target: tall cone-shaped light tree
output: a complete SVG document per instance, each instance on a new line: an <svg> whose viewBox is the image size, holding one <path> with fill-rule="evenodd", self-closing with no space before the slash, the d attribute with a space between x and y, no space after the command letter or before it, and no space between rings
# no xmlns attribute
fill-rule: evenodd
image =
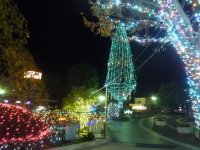
<svg viewBox="0 0 200 150"><path fill-rule="evenodd" d="M113 37L112 38L112 43L110 51L110 55L108 64L108 68L105 86L107 87L108 92L114 99L118 101L119 104L126 100L127 98L135 88L136 86L135 76L134 71L134 66L132 60L132 56L128 39L124 26L122 23L118 23L115 28L116 30ZM122 106L119 107L122 108Z"/></svg>

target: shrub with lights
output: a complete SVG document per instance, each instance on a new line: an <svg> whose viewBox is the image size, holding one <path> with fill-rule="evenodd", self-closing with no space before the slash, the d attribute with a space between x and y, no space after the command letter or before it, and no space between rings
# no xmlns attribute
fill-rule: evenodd
<svg viewBox="0 0 200 150"><path fill-rule="evenodd" d="M0 149L4 149L8 148L8 150L12 144L13 147L20 148L24 147L28 148L39 147L41 148L43 146L44 142L45 138L46 139L53 134L52 133L49 129L47 125L44 123L38 118L30 111L20 106L18 106L10 104L6 104L0 103Z"/></svg>
<svg viewBox="0 0 200 150"><path fill-rule="evenodd" d="M97 98L97 96L95 96L99 93L92 94L92 92L96 91L93 89L87 89L83 87L75 87L77 88L73 88L67 97L63 101L63 108L69 116L68 124L69 123L75 123L79 124L80 122L80 128L83 128L87 126L87 122L88 122L91 115L92 114L91 109L95 102Z"/></svg>

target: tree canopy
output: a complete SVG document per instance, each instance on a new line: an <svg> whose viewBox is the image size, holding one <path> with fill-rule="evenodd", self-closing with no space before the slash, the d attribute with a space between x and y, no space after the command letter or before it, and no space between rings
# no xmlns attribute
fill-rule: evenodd
<svg viewBox="0 0 200 150"><path fill-rule="evenodd" d="M96 94L92 94L92 91L93 93L95 89L87 89L83 87L75 87L77 88L73 88L70 92L66 98L64 98L63 103L64 108L68 109L66 110L70 110L79 111L74 107L79 107L79 105L90 105L94 104L94 99L96 98ZM88 109L87 109L84 111L88 112Z"/></svg>
<svg viewBox="0 0 200 150"><path fill-rule="evenodd" d="M89 65L87 64L75 64L68 70L67 75L67 77L69 85L71 88L76 87L80 87L91 88L96 89L98 86L98 80L99 80L97 71Z"/></svg>
<svg viewBox="0 0 200 150"><path fill-rule="evenodd" d="M92 94L92 91L93 93L95 89L87 89L84 87L74 87L67 96L67 97L63 99L63 109L65 110L79 121L80 121L81 125L84 126L85 126L88 120L90 115L91 115L91 111L90 111L92 106L94 105L96 100L97 100L97 92L96 94Z"/></svg>
<svg viewBox="0 0 200 150"><path fill-rule="evenodd" d="M30 91L34 89L30 87L30 83L37 82L33 79L32 81L24 79L24 73L31 70L40 71L36 65L32 56L28 50L26 49L27 39L29 37L29 33L27 27L27 22L20 12L16 4L11 0L0 0L0 80L1 86L8 88L10 97L20 100L24 100L30 98L33 93ZM40 92L45 91L41 81L40 83L37 83L37 90L33 90Z"/></svg>
<svg viewBox="0 0 200 150"><path fill-rule="evenodd" d="M64 97L67 91L68 92L69 90L66 84L66 80L63 75L55 73L50 73L44 76L44 78L45 87L46 87L49 97L52 100L57 100L61 101Z"/></svg>
<svg viewBox="0 0 200 150"><path fill-rule="evenodd" d="M187 94L185 90L184 92L184 88L182 88L177 84L173 82L172 83L164 84L161 86L158 92L158 102L161 107L166 109L168 111L173 111L173 109L177 108L180 104L185 102L187 99Z"/></svg>
<svg viewBox="0 0 200 150"><path fill-rule="evenodd" d="M63 100L62 106L67 112L73 116L78 120L79 120L82 126L85 126L91 114L90 110L91 108L94 104L97 98L98 92L94 93L93 92L97 90L98 84L98 76L97 71L87 64L75 64L68 70L67 75L67 82L69 86L70 91Z"/></svg>

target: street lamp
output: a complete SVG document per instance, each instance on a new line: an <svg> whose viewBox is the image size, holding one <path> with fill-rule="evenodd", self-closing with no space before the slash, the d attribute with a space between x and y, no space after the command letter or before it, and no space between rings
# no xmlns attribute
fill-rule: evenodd
<svg viewBox="0 0 200 150"><path fill-rule="evenodd" d="M0 95L2 99L4 94L5 94L5 90L0 88Z"/></svg>
<svg viewBox="0 0 200 150"><path fill-rule="evenodd" d="M0 90L0 95L1 95L5 94L5 90L1 89Z"/></svg>
<svg viewBox="0 0 200 150"><path fill-rule="evenodd" d="M102 95L100 95L99 98L99 100L103 102L104 101L106 100L106 97Z"/></svg>
<svg viewBox="0 0 200 150"><path fill-rule="evenodd" d="M157 100L157 97L155 96L151 96L151 99L155 104Z"/></svg>
<svg viewBox="0 0 200 150"><path fill-rule="evenodd" d="M151 111L154 112L155 112L157 103L157 97L155 96L151 96Z"/></svg>
<svg viewBox="0 0 200 150"><path fill-rule="evenodd" d="M104 102L105 114L105 121L106 119L106 97L102 95L100 95L99 98L100 101L103 102Z"/></svg>

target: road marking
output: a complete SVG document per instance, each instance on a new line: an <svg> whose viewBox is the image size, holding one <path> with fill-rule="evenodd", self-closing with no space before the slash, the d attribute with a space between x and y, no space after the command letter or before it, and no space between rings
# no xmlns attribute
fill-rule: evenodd
<svg viewBox="0 0 200 150"><path fill-rule="evenodd" d="M177 146L176 145L172 145L160 144L156 144L142 143L136 143L136 146L134 147L150 148L168 148L173 149Z"/></svg>

